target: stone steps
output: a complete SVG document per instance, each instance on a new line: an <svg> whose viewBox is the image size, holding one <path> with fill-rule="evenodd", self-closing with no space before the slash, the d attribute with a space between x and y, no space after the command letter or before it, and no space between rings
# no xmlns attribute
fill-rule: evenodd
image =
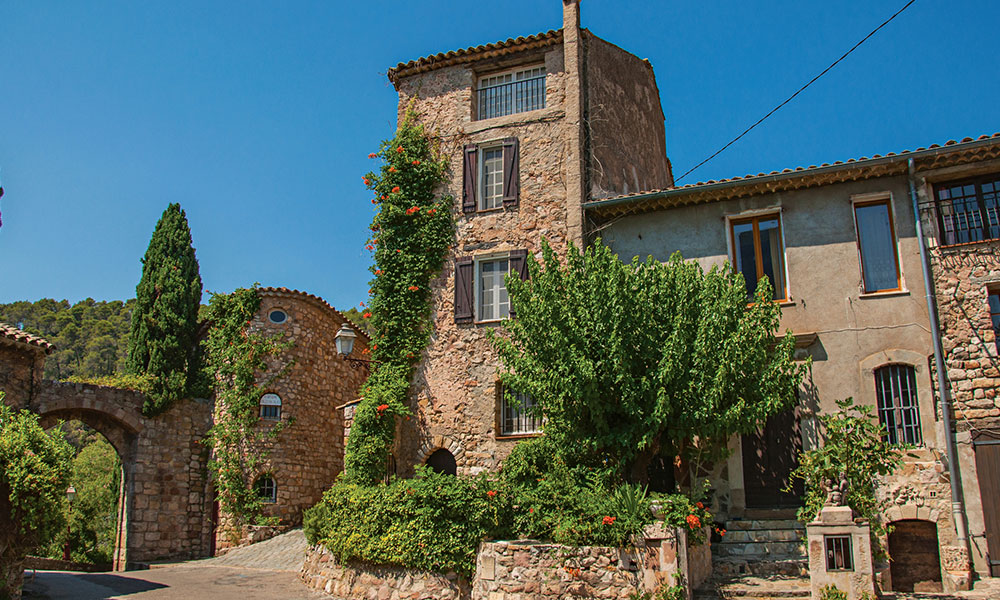
<svg viewBox="0 0 1000 600"><path fill-rule="evenodd" d="M810 582L808 577L799 577L771 576L767 577L745 576L733 579L713 579L694 592L694 600L726 600L738 598L743 598L755 600L772 600L810 597Z"/></svg>
<svg viewBox="0 0 1000 600"><path fill-rule="evenodd" d="M712 545L713 571L717 578L727 578L747 576L766 577L786 577L797 578L807 573L807 555L804 540L804 527L797 521L784 518L765 519L757 518L745 520L733 520L726 523L726 536Z"/></svg>

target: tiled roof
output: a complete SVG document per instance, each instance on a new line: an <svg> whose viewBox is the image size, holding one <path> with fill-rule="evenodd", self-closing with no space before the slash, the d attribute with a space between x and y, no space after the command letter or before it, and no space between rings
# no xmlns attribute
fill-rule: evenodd
<svg viewBox="0 0 1000 600"><path fill-rule="evenodd" d="M562 29L539 33L534 35L518 37L492 43L427 56L404 63L400 62L396 67L389 69L387 74L391 82L396 83L398 78L452 65L470 62L477 60L511 54L525 50L544 47L561 43L562 39Z"/></svg>
<svg viewBox="0 0 1000 600"><path fill-rule="evenodd" d="M861 179L906 173L908 159L918 160L917 169L935 168L977 160L1000 157L1000 132L974 139L969 137L910 150L821 164L717 180L712 180L670 188L638 192L586 202L583 207L600 219L638 213L678 205L699 203L803 188Z"/></svg>
<svg viewBox="0 0 1000 600"><path fill-rule="evenodd" d="M364 337L366 341L370 341L370 336L355 323L319 296L302 291L283 287L260 287L257 291L262 294L271 295L299 296L335 314L342 320L355 325L354 329L360 336Z"/></svg>
<svg viewBox="0 0 1000 600"><path fill-rule="evenodd" d="M0 338L31 347L31 349L44 351L47 354L55 350L55 346L43 338L23 331L12 325L0 322Z"/></svg>

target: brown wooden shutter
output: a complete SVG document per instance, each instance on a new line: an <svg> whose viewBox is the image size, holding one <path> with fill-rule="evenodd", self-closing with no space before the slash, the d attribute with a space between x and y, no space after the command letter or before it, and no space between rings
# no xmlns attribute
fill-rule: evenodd
<svg viewBox="0 0 1000 600"><path fill-rule="evenodd" d="M455 288L454 317L456 323L472 323L474 318L473 305L474 262L472 257L458 257L455 262Z"/></svg>
<svg viewBox="0 0 1000 600"><path fill-rule="evenodd" d="M464 164L463 168L464 178L462 207L463 213L476 212L476 197L478 166L478 148L476 144L465 145L464 154Z"/></svg>
<svg viewBox="0 0 1000 600"><path fill-rule="evenodd" d="M519 142L517 138L506 138L503 143L503 205L506 207L516 207L519 199Z"/></svg>
<svg viewBox="0 0 1000 600"><path fill-rule="evenodd" d="M522 281L528 279L527 263L526 259L528 251L523 249L512 250L509 254L509 271L512 275L516 274ZM511 303L509 314L511 318L516 317L516 311Z"/></svg>

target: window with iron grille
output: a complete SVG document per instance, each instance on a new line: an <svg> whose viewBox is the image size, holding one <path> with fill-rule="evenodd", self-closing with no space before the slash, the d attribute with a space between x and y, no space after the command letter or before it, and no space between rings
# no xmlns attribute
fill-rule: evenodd
<svg viewBox="0 0 1000 600"><path fill-rule="evenodd" d="M991 321L995 339L994 342L1000 354L1000 290L990 290L988 298L988 303Z"/></svg>
<svg viewBox="0 0 1000 600"><path fill-rule="evenodd" d="M280 420L281 416L281 399L277 394L269 393L263 395L260 400L260 418L268 420Z"/></svg>
<svg viewBox="0 0 1000 600"><path fill-rule="evenodd" d="M477 90L478 112L476 117L480 120L545 108L546 82L546 74L544 65L530 68L514 70L482 77L479 81Z"/></svg>
<svg viewBox="0 0 1000 600"><path fill-rule="evenodd" d="M875 370L875 379L879 418L880 422L886 429L888 442L894 444L905 444L920 445L922 441L915 374L913 367L906 365L888 365Z"/></svg>
<svg viewBox="0 0 1000 600"><path fill-rule="evenodd" d="M935 186L935 201L939 230L939 244L950 245L975 242L1000 238L1000 173L957 182L942 183Z"/></svg>
<svg viewBox="0 0 1000 600"><path fill-rule="evenodd" d="M824 536L827 571L853 571L851 536L847 535L838 535L836 536Z"/></svg>
<svg viewBox="0 0 1000 600"><path fill-rule="evenodd" d="M258 498L265 503L276 503L277 499L276 483L272 476L261 476L255 483L255 488Z"/></svg>
<svg viewBox="0 0 1000 600"><path fill-rule="evenodd" d="M541 432L542 419L535 414L536 401L528 394L513 392L498 385L500 412L500 434L504 436L537 434Z"/></svg>

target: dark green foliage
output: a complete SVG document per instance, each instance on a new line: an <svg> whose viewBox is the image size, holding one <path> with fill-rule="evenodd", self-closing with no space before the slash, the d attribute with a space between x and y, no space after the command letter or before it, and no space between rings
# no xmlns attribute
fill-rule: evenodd
<svg viewBox="0 0 1000 600"><path fill-rule="evenodd" d="M655 455L700 454L711 441L722 448L729 435L750 431L771 415L792 404L806 368L793 362L794 338L789 334L775 341L781 311L777 304L764 300L747 306L743 277L725 265L704 272L696 262L685 262L677 253L665 264L651 258L623 263L599 240L582 254L571 245L564 265L543 239L543 264L528 256L529 280L506 277L515 319L509 319L492 339L505 368L500 376L504 386L532 395L546 420L545 433L567 463L617 468L619 477L638 482L644 481L649 463ZM768 299L771 290L764 280L758 290Z"/></svg>
<svg viewBox="0 0 1000 600"><path fill-rule="evenodd" d="M371 325L371 320L370 313L360 311L357 307L352 307L342 312L352 323L355 327L357 329L364 332L370 336L373 335L374 331ZM370 315L367 317L364 315Z"/></svg>
<svg viewBox="0 0 1000 600"><path fill-rule="evenodd" d="M372 235L367 248L375 253L370 305L362 316L372 333L371 358L379 364L378 370L365 382L347 446L345 461L346 476L356 483L373 483L383 479L394 432L393 418L409 414L407 393L413 368L428 343L431 332L430 280L441 268L454 234L451 216L452 197L435 197L435 189L444 179L447 165L416 120L415 112L408 111L394 138L381 143L379 151L369 156L383 160L378 173L370 172L363 179L374 195L372 202L380 206L371 226Z"/></svg>
<svg viewBox="0 0 1000 600"><path fill-rule="evenodd" d="M197 334L202 285L190 231L185 214L178 204L169 204L157 224L144 258L142 276L136 290L137 297L133 316L126 369L129 374L149 374L155 378L143 410L148 415L159 414L175 401L189 394L189 385L201 384Z"/></svg>
<svg viewBox="0 0 1000 600"><path fill-rule="evenodd" d="M372 564L397 565L439 572L455 571L470 578L475 568L475 555L480 540L506 536L513 499L494 475L466 478L437 474L420 466L414 479L395 479L388 485L364 486L340 480L325 493L322 502L305 512L304 527L309 543L323 543L340 561L361 561Z"/></svg>
<svg viewBox="0 0 1000 600"><path fill-rule="evenodd" d="M22 327L26 331L43 337L56 346L56 350L47 357L44 375L47 379L63 380L73 377L95 377L111 375L123 369L126 359L132 311L135 301L98 301L88 298L72 305L66 300L42 299L34 302L20 301L0 305L0 322Z"/></svg>
<svg viewBox="0 0 1000 600"><path fill-rule="evenodd" d="M840 482L842 474L848 480L846 503L857 515L870 523L872 546L877 557L884 557L887 552L881 542L890 532L881 517L888 504L888 499L880 499L877 493L880 478L892 473L901 465L904 447L893 445L885 441L886 432L870 406L855 405L852 397L837 401L839 411L821 414L823 445L800 454L799 465L791 476L803 480L805 489L804 506L798 510L798 519L805 524L814 520L827 499L827 481Z"/></svg>
<svg viewBox="0 0 1000 600"><path fill-rule="evenodd" d="M3 402L3 392L0 392L0 543L0 595L14 591L7 586L12 564L57 534L65 524L60 508L70 481L72 449L58 431L46 432L39 425L38 416L27 411L15 412Z"/></svg>

